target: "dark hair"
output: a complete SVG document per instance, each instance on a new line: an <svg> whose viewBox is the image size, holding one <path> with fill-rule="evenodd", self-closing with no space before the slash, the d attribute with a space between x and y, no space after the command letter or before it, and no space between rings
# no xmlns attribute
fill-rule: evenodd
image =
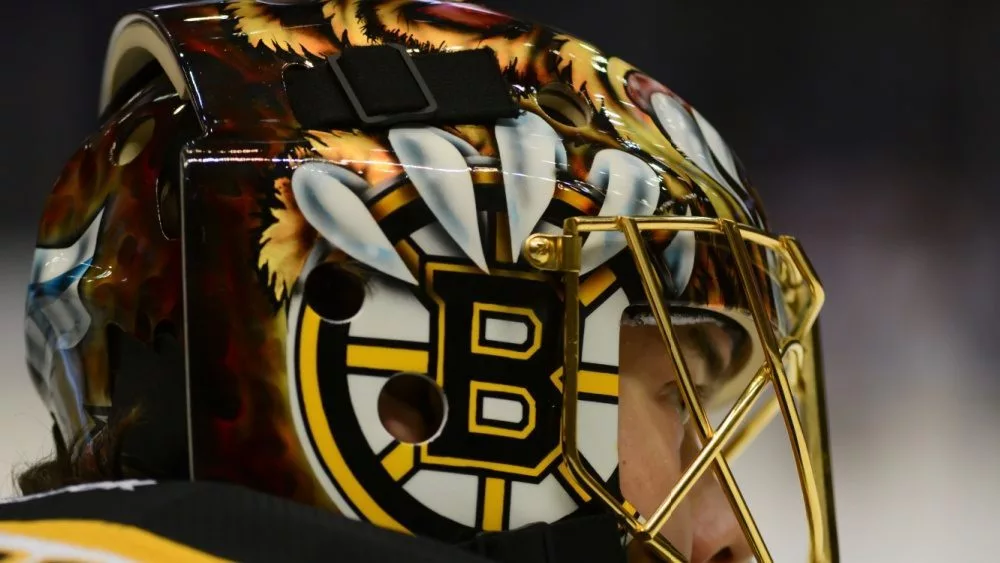
<svg viewBox="0 0 1000 563"><path fill-rule="evenodd" d="M18 491L22 496L52 491L74 485L134 477L138 476L136 471L128 467L122 455L122 444L127 433L139 421L139 408L134 408L126 414L108 422L104 428L95 434L82 446L79 455L73 457L57 428L53 427L55 450L51 457L37 462L14 476L14 480Z"/></svg>

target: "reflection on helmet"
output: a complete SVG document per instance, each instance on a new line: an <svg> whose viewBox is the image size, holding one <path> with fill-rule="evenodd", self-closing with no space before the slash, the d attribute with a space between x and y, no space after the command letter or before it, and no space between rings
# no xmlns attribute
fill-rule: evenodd
<svg viewBox="0 0 1000 563"><path fill-rule="evenodd" d="M161 448L135 446L130 456L141 467L172 468L200 479L224 479L333 510L395 530L453 541L629 504L621 495L617 424L620 332L631 323L663 325L655 301L670 305L669 335L701 322L728 340L723 359L710 331L689 331L702 341L707 366L732 372L731 401L770 360L759 329L775 331L778 347L811 346L812 306L823 301L798 252L750 239L768 228L739 162L707 120L672 92L639 70L571 36L476 6L415 0L335 1L281 5L241 0L173 6L128 16L114 32L102 87L103 126L69 162L47 203L39 234L26 318L29 368L64 440L77 457L116 414L139 404L150 409ZM564 240L579 262L568 268L540 268L544 247L525 255L533 240L562 241L572 220L594 218L690 219L692 228L643 229L641 254L622 228L594 229ZM739 250L723 230L697 231L698 218L727 221L748 233ZM578 355L572 398L576 431L565 430L567 356ZM164 362L168 339L183 344L177 372L151 369ZM566 460L568 433L580 463ZM403 47L390 52L361 49L381 45ZM165 396L184 397L167 409Z"/></svg>

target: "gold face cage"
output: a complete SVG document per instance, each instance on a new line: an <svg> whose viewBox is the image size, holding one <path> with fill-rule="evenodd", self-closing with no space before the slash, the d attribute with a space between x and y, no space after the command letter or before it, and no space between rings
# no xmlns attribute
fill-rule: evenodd
<svg viewBox="0 0 1000 563"><path fill-rule="evenodd" d="M728 219L677 217L618 217L576 217L565 220L563 234L534 234L524 242L524 255L535 268L562 273L565 293L564 364L564 395L561 437L568 466L581 483L618 515L625 531L671 563L685 563L685 559L659 532L705 471L711 466L755 555L760 563L774 562L728 463L737 456L780 410L787 429L803 495L810 536L809 562L832 563L838 560L823 381L819 355L817 320L824 301L823 288L797 240L788 236L774 236ZM627 503L618 500L582 462L577 441L577 412L580 354L580 308L568 305L579 300L582 234L601 231L622 232L635 262L651 310L677 371L681 394L695 429L705 446L669 494L645 521L641 521ZM722 235L732 252L765 359L716 430L698 397L675 333L659 279L643 239L643 232L665 230ZM746 244L756 244L776 254L792 267L776 272L784 302L800 320L790 334L779 338L770 326ZM740 427L768 384L774 385L774 397ZM813 293L806 304L791 296L802 286ZM792 359L798 367L790 376L785 367L785 360Z"/></svg>

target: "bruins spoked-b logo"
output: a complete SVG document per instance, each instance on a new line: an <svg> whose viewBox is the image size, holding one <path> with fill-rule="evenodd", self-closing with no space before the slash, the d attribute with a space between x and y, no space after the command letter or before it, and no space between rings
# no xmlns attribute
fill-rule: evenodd
<svg viewBox="0 0 1000 563"><path fill-rule="evenodd" d="M308 303L301 312L299 378L303 411L319 460L352 512L380 524L443 537L463 537L472 529L500 530L510 526L512 503L518 495L525 504L547 487L567 497L565 507L571 511L580 500L564 492L569 484L559 472L561 392L551 378L561 365L561 302L549 280L518 270L481 272L476 267L456 262L436 262L424 265L424 290L419 292L376 278L370 281L361 312L348 324L326 322ZM397 408L413 413L391 412L384 395L391 392L391 382L410 375L426 377L428 386L413 385L408 393L397 394ZM413 436L394 436L388 417L395 417ZM440 404L420 411L424 403ZM414 417L422 428L412 429ZM441 398L426 396L437 391Z"/></svg>
<svg viewBox="0 0 1000 563"><path fill-rule="evenodd" d="M603 149L593 158L591 183L608 191L601 203L557 182L557 171L566 160L564 144L543 119L529 113L496 125L495 139L502 159L482 155L470 142L433 127L391 129L387 140L398 162L399 176L370 184L371 175L325 162L300 162L290 181L297 208L319 236L289 297L289 388L298 431L318 481L343 513L396 530L458 540L482 530L500 530L567 517L592 499L565 464L560 443L564 305L560 279L532 269L519 254L525 237L538 230L556 231L568 215L597 215L603 207L634 215L650 214L661 196L660 177L639 158L615 149ZM617 379L619 319L634 293L626 292L613 264L624 250L624 242L594 238L586 244L579 306L581 313L581 361L578 446L586 464L605 482L614 482L617 468ZM530 147L519 139L531 133Z"/></svg>

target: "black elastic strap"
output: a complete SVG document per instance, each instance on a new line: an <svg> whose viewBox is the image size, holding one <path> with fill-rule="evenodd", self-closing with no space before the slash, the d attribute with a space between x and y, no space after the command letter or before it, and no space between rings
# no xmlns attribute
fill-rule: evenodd
<svg viewBox="0 0 1000 563"><path fill-rule="evenodd" d="M411 56L401 45L384 45L347 48L327 59L327 64L311 68L291 66L284 72L285 87L293 111L301 126L308 129L382 127L402 122L450 124L492 123L501 118L516 117L519 110L510 86L504 78L495 55L491 49L479 49L450 52L437 52Z"/></svg>
<svg viewBox="0 0 1000 563"><path fill-rule="evenodd" d="M536 524L506 532L482 534L463 546L469 550L499 563L578 563L583 562L626 563L626 556L616 518L610 515L603 514L574 518L554 524Z"/></svg>

